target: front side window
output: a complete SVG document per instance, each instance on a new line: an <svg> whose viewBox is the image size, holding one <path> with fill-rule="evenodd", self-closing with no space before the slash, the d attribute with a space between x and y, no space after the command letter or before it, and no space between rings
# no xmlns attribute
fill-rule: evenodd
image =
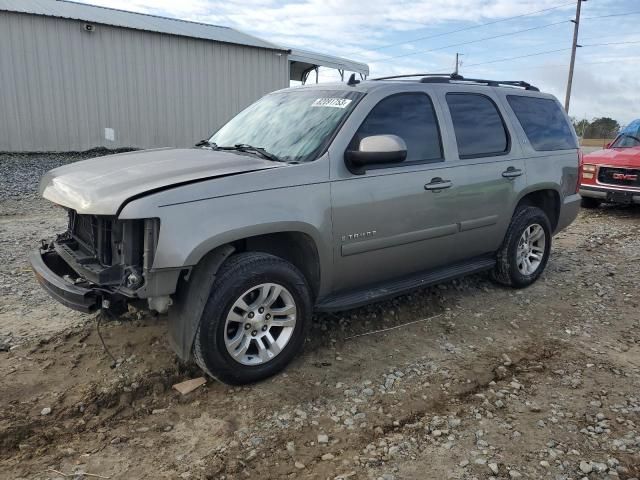
<svg viewBox="0 0 640 480"><path fill-rule="evenodd" d="M244 110L217 131L208 141L221 148L228 148L237 145L249 145L263 149L282 161L291 162L305 162L314 160L327 146L336 130L347 117L363 94L358 92L338 90L299 89L270 94L262 98Z"/></svg>
<svg viewBox="0 0 640 480"><path fill-rule="evenodd" d="M396 135L404 140L407 146L407 158L404 162L435 161L443 158L438 124L434 108L430 98L425 93L402 93L392 95L380 101L371 111L359 128L350 145L349 149L357 149L361 139L369 136L391 134Z"/></svg>
<svg viewBox="0 0 640 480"><path fill-rule="evenodd" d="M559 104L552 99L532 97L519 95L508 95L507 100L521 125L532 147L537 151L548 151L572 149L577 148L576 142L573 133Z"/></svg>
<svg viewBox="0 0 640 480"><path fill-rule="evenodd" d="M459 156L462 159L506 154L509 150L509 138L502 118L494 102L488 97L484 95L471 93L447 93L446 99L451 115L455 133Z"/></svg>

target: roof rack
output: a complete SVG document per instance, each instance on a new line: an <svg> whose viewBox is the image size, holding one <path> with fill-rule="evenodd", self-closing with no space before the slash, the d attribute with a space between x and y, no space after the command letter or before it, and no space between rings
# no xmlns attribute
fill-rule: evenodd
<svg viewBox="0 0 640 480"><path fill-rule="evenodd" d="M424 83L447 83L458 82L480 84L494 87L501 86L507 86L520 87L532 91L540 91L538 88L524 81L507 81L482 79L466 78L456 73L448 74L424 74L418 73L416 74L408 74L383 77L372 79L374 81L398 79L417 77L421 77L419 82Z"/></svg>

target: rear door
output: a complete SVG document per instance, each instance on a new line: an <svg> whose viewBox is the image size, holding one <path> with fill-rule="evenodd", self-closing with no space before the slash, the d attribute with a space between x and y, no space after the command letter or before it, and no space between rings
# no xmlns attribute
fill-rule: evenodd
<svg viewBox="0 0 640 480"><path fill-rule="evenodd" d="M450 158L458 186L456 199L451 212L459 228L455 246L455 260L461 260L495 252L501 244L511 219L516 204L526 186L526 167L518 142L514 141L515 137L509 116L504 114L500 107L500 101L491 87L470 87L464 90L459 86L451 86L442 90L439 98L452 133L451 140L454 151Z"/></svg>

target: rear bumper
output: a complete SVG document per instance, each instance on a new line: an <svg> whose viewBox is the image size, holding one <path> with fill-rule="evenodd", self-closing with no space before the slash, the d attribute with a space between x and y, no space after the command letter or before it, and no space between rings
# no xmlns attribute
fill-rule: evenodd
<svg viewBox="0 0 640 480"><path fill-rule="evenodd" d="M565 197L561 206L557 224L554 234L559 232L571 224L576 218L580 210L580 196L577 194L573 194Z"/></svg>
<svg viewBox="0 0 640 480"><path fill-rule="evenodd" d="M69 281L65 280L64 275L68 275L69 267L55 251L48 251L34 250L29 256L29 260L37 280L44 289L55 299L64 305L72 309L87 313L95 312L101 306L101 299L97 292L91 289L81 287L73 284Z"/></svg>
<svg viewBox="0 0 640 480"><path fill-rule="evenodd" d="M629 201L624 203L631 203L640 204L640 192L621 188L600 186L590 186L582 185L579 190L580 196L598 199L607 202L616 202L615 198L611 197L615 195L625 195Z"/></svg>

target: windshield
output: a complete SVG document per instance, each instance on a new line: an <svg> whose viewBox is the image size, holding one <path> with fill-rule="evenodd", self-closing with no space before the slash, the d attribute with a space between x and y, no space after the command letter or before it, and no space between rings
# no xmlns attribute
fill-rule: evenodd
<svg viewBox="0 0 640 480"><path fill-rule="evenodd" d="M314 160L326 147L336 129L352 110L363 94L358 92L339 90L331 90L301 89L275 93L264 97L241 112L213 135L208 141L221 148L242 144L260 148L284 162L304 162Z"/></svg>
<svg viewBox="0 0 640 480"><path fill-rule="evenodd" d="M619 135L610 146L612 148L616 148L635 147L640 146L640 119L631 122L625 127L621 131Z"/></svg>
<svg viewBox="0 0 640 480"><path fill-rule="evenodd" d="M611 148L616 148L635 147L640 146L640 138L627 134L622 134L611 144Z"/></svg>

